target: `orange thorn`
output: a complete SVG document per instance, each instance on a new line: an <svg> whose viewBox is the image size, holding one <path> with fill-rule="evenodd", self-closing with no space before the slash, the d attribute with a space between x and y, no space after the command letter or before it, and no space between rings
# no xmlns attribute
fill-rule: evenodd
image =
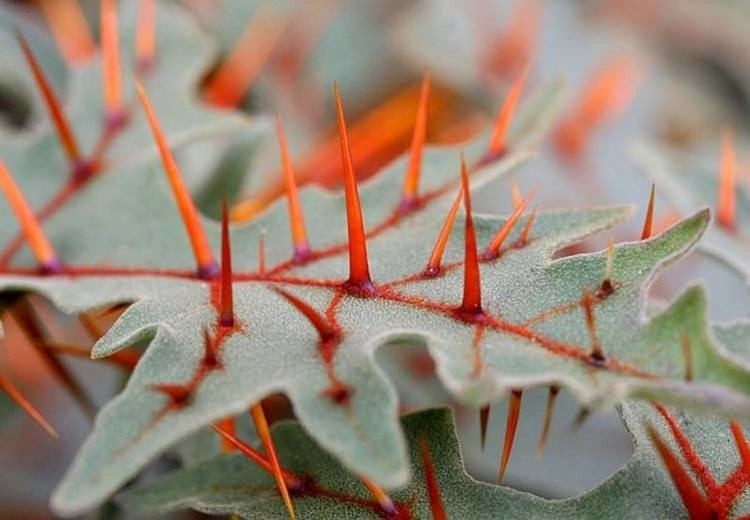
<svg viewBox="0 0 750 520"><path fill-rule="evenodd" d="M293 261L298 263L308 259L311 253L305 226L304 217L299 199L296 181L288 149L284 131L280 117L277 116L276 121L277 133L280 147L284 178L286 188L290 223L293 243Z"/></svg>
<svg viewBox="0 0 750 520"><path fill-rule="evenodd" d="M560 387L554 385L549 388L548 398L545 411L545 416L539 440L536 449L536 456L537 460L540 459L545 449L551 425L555 402L560 390Z"/></svg>
<svg viewBox="0 0 750 520"><path fill-rule="evenodd" d="M284 298L293 306L306 317L316 330L323 342L332 340L337 336L337 332L325 317L301 299L281 288L273 286L271 289Z"/></svg>
<svg viewBox="0 0 750 520"><path fill-rule="evenodd" d="M453 227L458 210L463 199L463 189L461 185L458 191L442 227L424 272L425 276L433 277L440 273L442 257Z"/></svg>
<svg viewBox="0 0 750 520"><path fill-rule="evenodd" d="M234 47L204 87L203 94L206 101L214 105L227 108L237 107L270 58L280 39L286 23L276 11L276 8L270 5L259 8L254 14L240 39L236 42Z"/></svg>
<svg viewBox="0 0 750 520"><path fill-rule="evenodd" d="M739 422L732 420L730 424L731 431L733 436L742 462L742 466L747 476L750 476L750 446L744 434L742 426Z"/></svg>
<svg viewBox="0 0 750 520"><path fill-rule="evenodd" d="M250 408L251 415L257 432L262 443L267 457L271 465L272 473L289 515L292 520L296 518L295 512L276 452L270 430L261 403L256 403Z"/></svg>
<svg viewBox="0 0 750 520"><path fill-rule="evenodd" d="M489 403L480 408L479 414L480 424L480 445L483 451L486 443L486 435L490 416L491 408Z"/></svg>
<svg viewBox="0 0 750 520"><path fill-rule="evenodd" d="M423 76L413 135L411 143L410 156L408 167L404 183L400 208L400 212L406 212L414 207L418 194L419 182L421 171L422 155L425 139L428 111L429 100L430 78L429 72L425 71Z"/></svg>
<svg viewBox="0 0 750 520"><path fill-rule="evenodd" d="M515 208L513 212L493 238L482 256L483 259L488 260L498 258L500 249L508 236L513 229L525 210L531 200L534 196L536 192L531 192L527 198L525 198L521 204Z"/></svg>
<svg viewBox="0 0 750 520"><path fill-rule="evenodd" d="M488 154L493 157L497 157L505 153L507 149L507 135L511 120L517 106L528 71L528 65L521 72L516 79L506 95L504 102L498 114L488 148Z"/></svg>
<svg viewBox="0 0 750 520"><path fill-rule="evenodd" d="M466 315L477 315L482 314L481 299L481 286L478 256L476 243L476 239L471 208L471 198L469 186L468 170L464 156L461 155L461 164L462 187L465 211L466 211L465 238L464 283L462 306L459 309L460 313Z"/></svg>
<svg viewBox="0 0 750 520"><path fill-rule="evenodd" d="M424 472L424 476L429 499L430 508L433 520L446 520L447 518L441 496L440 489L435 470L428 442L425 437L420 437L419 441L420 449Z"/></svg>
<svg viewBox="0 0 750 520"><path fill-rule="evenodd" d="M382 488L372 481L366 478L361 478L362 482L378 503L383 511L388 515L394 515L397 511L396 505L390 497Z"/></svg>
<svg viewBox="0 0 750 520"><path fill-rule="evenodd" d="M221 420L216 423L218 428L223 431L233 436L237 435L236 434L236 420L232 417L228 417ZM239 451L233 443L223 436L221 436L221 450L225 453L235 451Z"/></svg>
<svg viewBox="0 0 750 520"><path fill-rule="evenodd" d="M84 15L78 2L74 1L65 2L58 0L40 0L43 13L51 29L57 44L69 65L79 65L93 57L96 48Z"/></svg>
<svg viewBox="0 0 750 520"><path fill-rule="evenodd" d="M90 359L90 349L86 347L69 344L58 343L54 342L45 342L42 347L55 353L70 355L88 360L98 362L99 360ZM103 362L111 364L127 370L133 370L139 361L140 354L132 350L126 349L117 352L101 360Z"/></svg>
<svg viewBox="0 0 750 520"><path fill-rule="evenodd" d="M519 184L516 178L514 177L511 182L511 196L512 204L514 209L518 208L523 202L523 198Z"/></svg>
<svg viewBox="0 0 750 520"><path fill-rule="evenodd" d="M373 294L375 290L370 277L366 241L366 237L356 178L353 167L348 135L338 84L334 84L334 94L336 102L338 129L344 178L346 205L349 254L349 264L350 274L345 286L349 291L359 296L368 296Z"/></svg>
<svg viewBox="0 0 750 520"><path fill-rule="evenodd" d="M27 400L16 386L7 378L4 375L0 374L0 388L20 407L46 431L51 436L55 438L60 437L56 431L37 409Z"/></svg>
<svg viewBox="0 0 750 520"><path fill-rule="evenodd" d="M259 236L258 253L258 271L260 275L265 275L266 271L266 245L265 247L266 230L262 229Z"/></svg>
<svg viewBox="0 0 750 520"><path fill-rule="evenodd" d="M733 133L729 130L725 129L722 134L721 156L720 163L718 195L717 206L717 220L719 224L727 230L732 231L736 230L736 161L733 143Z"/></svg>
<svg viewBox="0 0 750 520"><path fill-rule="evenodd" d="M518 243L521 245L525 245L528 243L529 235L535 221L537 210L538 209L534 208L529 216L519 237Z"/></svg>
<svg viewBox="0 0 750 520"><path fill-rule="evenodd" d="M156 29L155 25L156 17L156 4L155 0L140 0L137 23L136 44L136 68L139 73L144 74L151 70L154 64L156 43Z"/></svg>
<svg viewBox="0 0 750 520"><path fill-rule="evenodd" d="M498 476L498 483L502 481L510 458L520 415L522 394L522 390L512 390L509 401L506 425L506 429Z"/></svg>
<svg viewBox="0 0 750 520"><path fill-rule="evenodd" d="M36 58L33 53L27 41L20 30L16 30L16 37L20 46L25 59L33 75L38 88L44 100L51 119L54 125L61 143L64 151L73 167L78 167L81 159L79 149L75 138L59 102Z"/></svg>
<svg viewBox="0 0 750 520"><path fill-rule="evenodd" d="M213 424L212 429L244 455L255 463L263 470L272 475L272 467L270 462L260 453L254 448L237 437L234 433L227 430L218 424ZM301 481L293 474L281 467L281 473L288 487L294 489L299 489L302 485Z"/></svg>
<svg viewBox="0 0 750 520"><path fill-rule="evenodd" d="M198 264L198 275L203 278L212 278L219 272L209 245L198 213L187 188L182 179L181 174L169 148L144 89L140 82L136 82L137 92L147 117L162 159L165 171L184 223L190 240L194 255Z"/></svg>
<svg viewBox="0 0 750 520"><path fill-rule="evenodd" d="M231 248L229 230L227 205L225 199L222 199L221 247L221 273L220 296L220 302L219 325L223 327L233 327L234 323L233 296L232 264L231 257Z"/></svg>
<svg viewBox="0 0 750 520"><path fill-rule="evenodd" d="M121 123L123 115L121 87L121 73L119 43L118 17L116 0L101 0L100 8L101 12L101 37L103 81L104 101L108 126L117 126Z"/></svg>
<svg viewBox="0 0 750 520"><path fill-rule="evenodd" d="M689 514L689 517L694 520L713 518L713 512L708 502L703 496L701 492L677 458L670 450L666 443L652 426L648 425L646 429L680 496Z"/></svg>
<svg viewBox="0 0 750 520"><path fill-rule="evenodd" d="M17 219L30 248L40 265L40 270L44 273L58 273L62 271L62 265L58 259L49 241L45 235L39 223L20 190L2 161L0 161L0 187Z"/></svg>
<svg viewBox="0 0 750 520"><path fill-rule="evenodd" d="M685 367L684 373L684 377L686 381L693 381L693 364L692 359L691 344L690 339L687 335L683 335L681 343L682 351Z"/></svg>
<svg viewBox="0 0 750 520"><path fill-rule="evenodd" d="M651 237L652 233L653 217L654 210L655 188L655 184L652 183L649 198L648 204L641 235L641 240L645 240Z"/></svg>
<svg viewBox="0 0 750 520"><path fill-rule="evenodd" d="M597 333L593 306L595 302L595 298L588 290L584 288L581 300L581 306L582 306L591 343L591 348L590 359L596 363L602 363L605 359Z"/></svg>

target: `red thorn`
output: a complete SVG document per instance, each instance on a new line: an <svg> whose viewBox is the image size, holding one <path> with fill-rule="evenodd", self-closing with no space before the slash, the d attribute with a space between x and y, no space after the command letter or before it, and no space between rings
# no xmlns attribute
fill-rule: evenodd
<svg viewBox="0 0 750 520"><path fill-rule="evenodd" d="M418 196L419 182L421 171L422 156L426 132L429 98L430 80L430 76L429 72L425 71L423 77L414 130L411 143L410 158L402 192L401 211L408 211L414 207Z"/></svg>
<svg viewBox="0 0 750 520"><path fill-rule="evenodd" d="M395 504L388 494L379 486L372 481L366 478L361 478L362 482L378 503L383 511L390 517L391 517L397 513L397 508Z"/></svg>
<svg viewBox="0 0 750 520"><path fill-rule="evenodd" d="M459 311L462 315L473 316L479 315L483 313L481 305L481 286L477 248L472 214L471 209L471 199L468 175L468 170L465 159L462 154L461 161L461 165L462 187L465 211L466 211L465 238L464 282L463 295L463 299Z"/></svg>
<svg viewBox="0 0 750 520"><path fill-rule="evenodd" d="M424 476L429 499L430 508L433 520L446 520L447 517L441 496L440 489L435 470L428 442L425 437L420 437L419 441L420 449L424 472Z"/></svg>
<svg viewBox="0 0 750 520"><path fill-rule="evenodd" d="M258 9L254 14L241 37L205 86L203 92L205 100L214 105L227 108L231 108L237 106L255 81L270 58L279 41L285 26L285 21L281 19L274 5L269 4Z"/></svg>
<svg viewBox="0 0 750 520"><path fill-rule="evenodd" d="M231 252L227 207L226 201L222 199L221 258L220 307L219 318L219 326L232 328L234 325L233 290Z"/></svg>
<svg viewBox="0 0 750 520"><path fill-rule="evenodd" d="M335 329L324 316L317 311L308 304L299 298L283 289L274 286L270 288L284 298L308 319L318 333L322 342L330 341L336 338L337 334Z"/></svg>
<svg viewBox="0 0 750 520"><path fill-rule="evenodd" d="M536 449L536 458L540 459L545 449L552 421L555 402L561 388L555 385L554 385L549 388L548 398L545 410L545 416L539 440Z"/></svg>
<svg viewBox="0 0 750 520"><path fill-rule="evenodd" d="M293 245L293 261L299 263L309 258L311 251L308 240L305 226L304 217L299 199L296 181L288 149L284 131L280 117L277 116L276 121L277 133L280 147L284 178L286 189L289 215Z"/></svg>
<svg viewBox="0 0 750 520"><path fill-rule="evenodd" d="M63 268L51 245L34 214L14 180L2 161L0 161L0 190L4 193L9 205L17 219L30 248L40 265L40 270L44 273L60 273Z"/></svg>
<svg viewBox="0 0 750 520"><path fill-rule="evenodd" d="M250 411L256 430L264 448L266 455L269 460L271 466L272 474L276 482L277 487L281 495L288 513L291 519L295 520L296 516L287 485L278 459L270 430L261 404L257 403L251 407Z"/></svg>
<svg viewBox="0 0 750 520"><path fill-rule="evenodd" d="M218 272L218 268L215 262L198 213L176 163L169 148L144 89L140 82L136 82L137 92L144 109L161 156L165 171L188 234L194 254L198 264L198 274L204 278L214 278Z"/></svg>
<svg viewBox="0 0 750 520"><path fill-rule="evenodd" d="M648 204L641 235L641 240L645 240L651 237L652 235L653 218L654 210L655 188L655 184L652 183L649 198Z"/></svg>
<svg viewBox="0 0 750 520"><path fill-rule="evenodd" d="M120 61L117 5L115 0L101 0L100 10L102 61L104 100L107 120L108 124L115 125L115 121L120 121L123 113L121 87L121 70Z"/></svg>
<svg viewBox="0 0 750 520"><path fill-rule="evenodd" d="M587 328L591 343L591 348L590 359L595 363L602 363L605 359L596 330L596 325L594 311L595 298L588 290L584 288L581 300L581 305L583 310Z"/></svg>
<svg viewBox="0 0 750 520"><path fill-rule="evenodd" d="M750 446L744 434L742 426L739 422L733 420L730 423L730 428L742 462L743 469L747 477L750 477Z"/></svg>
<svg viewBox="0 0 750 520"><path fill-rule="evenodd" d="M710 505L704 497L688 473L681 464L677 458L670 450L666 443L652 426L648 425L646 429L679 494L688 512L689 516L692 520L702 520L709 519L714 517Z"/></svg>
<svg viewBox="0 0 750 520"><path fill-rule="evenodd" d="M486 437L489 421L491 408L489 403L480 408L479 414L480 424L480 445L482 450L484 450L486 443Z"/></svg>
<svg viewBox="0 0 750 520"><path fill-rule="evenodd" d="M520 73L507 93L503 104L498 114L488 148L488 154L493 157L497 157L505 153L507 149L507 134L511 121L519 100L528 71L528 64Z"/></svg>
<svg viewBox="0 0 750 520"><path fill-rule="evenodd" d="M717 206L717 222L727 230L732 231L736 230L736 161L733 142L733 133L729 130L724 130L722 134L721 159L720 165L718 195Z"/></svg>
<svg viewBox="0 0 750 520"><path fill-rule="evenodd" d="M201 369L206 370L211 370L222 367L221 362L218 356L216 341L211 338L207 330L204 330L204 356L201 365Z"/></svg>
<svg viewBox="0 0 750 520"><path fill-rule="evenodd" d="M506 429L498 476L498 482L502 481L509 462L516 433L521 410L522 390L513 390L510 395L507 416Z"/></svg>
<svg viewBox="0 0 750 520"><path fill-rule="evenodd" d="M96 48L84 15L78 1L63 2L59 0L41 0L40 3L45 17L51 29L57 44L69 65L79 65L90 59L94 55Z"/></svg>
<svg viewBox="0 0 750 520"><path fill-rule="evenodd" d="M263 470L272 475L272 468L270 463L264 456L251 446L235 436L233 432L230 432L221 426L215 424L211 427L225 440L233 446L244 455L255 463ZM282 468L282 473L287 486L292 489L300 489L303 483L292 473Z"/></svg>
<svg viewBox="0 0 750 520"><path fill-rule="evenodd" d="M27 400L16 386L7 378L4 375L0 374L0 388L20 407L47 432L51 436L55 438L60 437L56 431L37 409Z"/></svg>
<svg viewBox="0 0 750 520"><path fill-rule="evenodd" d="M156 38L156 29L155 25L156 15L156 4L155 0L140 0L137 23L136 46L136 67L140 74L147 73L153 67L155 58Z"/></svg>
<svg viewBox="0 0 750 520"><path fill-rule="evenodd" d="M522 215L531 200L535 194L535 192L531 192L523 201L520 205L516 207L512 214L493 238L482 255L483 259L488 260L493 259L498 257L500 249L508 236Z"/></svg>
<svg viewBox="0 0 750 520"><path fill-rule="evenodd" d="M442 258L455 221L458 210L463 199L463 187L461 186L458 191L442 227L426 267L424 271L424 275L433 277L440 273Z"/></svg>
<svg viewBox="0 0 750 520"><path fill-rule="evenodd" d="M529 235L535 221L537 210L538 209L534 208L529 216L519 237L518 241L519 245L523 246L527 244L529 239Z"/></svg>
<svg viewBox="0 0 750 520"><path fill-rule="evenodd" d="M334 93L336 104L341 155L344 175L344 180L347 216L347 220L350 274L346 284L347 289L359 296L371 296L375 290L370 277L366 241L366 237L356 178L353 167L348 134L338 85L334 83Z"/></svg>
<svg viewBox="0 0 750 520"><path fill-rule="evenodd" d="M33 75L38 88L43 98L51 119L54 125L63 148L63 149L74 168L78 166L81 158L79 149L76 140L58 100L48 80L40 66L27 41L21 32L17 29L16 37L20 46L25 59Z"/></svg>

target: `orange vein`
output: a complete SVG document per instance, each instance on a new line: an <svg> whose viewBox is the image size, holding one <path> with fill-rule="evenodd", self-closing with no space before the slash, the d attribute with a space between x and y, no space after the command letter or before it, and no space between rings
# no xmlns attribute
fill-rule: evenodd
<svg viewBox="0 0 750 520"><path fill-rule="evenodd" d="M428 276L436 276L440 271L442 259L452 229L456 218L457 212L463 199L463 188L460 186L444 222L424 272Z"/></svg>
<svg viewBox="0 0 750 520"><path fill-rule="evenodd" d="M291 160L289 154L285 134L280 117L276 117L276 126L280 150L287 196L289 217L293 244L293 250L294 260L298 262L308 258L311 252L307 236L303 213L299 199L296 181Z"/></svg>
<svg viewBox="0 0 750 520"><path fill-rule="evenodd" d="M140 82L136 82L137 92L146 114L163 162L164 168L184 224L186 228L198 266L199 276L206 278L216 276L217 268L198 213L176 163L169 148L144 89Z"/></svg>
<svg viewBox="0 0 750 520"><path fill-rule="evenodd" d="M429 72L425 71L422 82L414 130L411 143L409 162L402 193L402 207L411 207L418 196L419 181L421 172L422 156L426 132L429 100L430 78Z"/></svg>

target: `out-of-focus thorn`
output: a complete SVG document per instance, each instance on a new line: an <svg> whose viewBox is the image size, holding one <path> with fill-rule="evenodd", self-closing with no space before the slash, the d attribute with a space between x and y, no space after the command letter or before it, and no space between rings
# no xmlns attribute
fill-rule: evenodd
<svg viewBox="0 0 750 520"><path fill-rule="evenodd" d="M488 148L488 155L494 158L499 157L507 151L508 143L507 141L510 124L518 103L528 71L527 65L520 73L507 93L503 104L496 119Z"/></svg>
<svg viewBox="0 0 750 520"><path fill-rule="evenodd" d="M655 184L652 183L649 198L649 200L642 230L641 236L641 240L646 240L652 236L653 218L654 211L655 189Z"/></svg>
<svg viewBox="0 0 750 520"><path fill-rule="evenodd" d="M27 41L20 30L16 30L16 36L26 61L33 75L38 88L43 98L51 119L54 125L64 151L73 167L76 168L79 164L81 159L79 149L74 135L71 129L59 102L59 101L31 49Z"/></svg>
<svg viewBox="0 0 750 520"><path fill-rule="evenodd" d="M0 388L20 407L35 421L51 436L55 438L60 437L56 431L38 410L27 400L16 386L6 377L2 374L0 374Z"/></svg>
<svg viewBox="0 0 750 520"><path fill-rule="evenodd" d="M56 42L68 64L72 66L80 65L92 58L96 51L96 47L90 33L85 17L77 0L39 0L42 10Z"/></svg>
<svg viewBox="0 0 750 520"><path fill-rule="evenodd" d="M277 45L286 25L286 21L280 14L272 3L258 8L249 22L245 31L229 54L215 72L204 87L203 94L205 100L216 106L228 108L236 107L241 101L268 61Z"/></svg>
<svg viewBox="0 0 750 520"><path fill-rule="evenodd" d="M530 232L532 228L535 221L537 212L536 206L528 217L520 235L518 241L518 245L524 246L528 243Z"/></svg>
<svg viewBox="0 0 750 520"><path fill-rule="evenodd" d="M456 218L457 212L463 199L463 189L461 185L458 191L444 222L426 267L423 275L432 277L436 276L440 273L442 258Z"/></svg>
<svg viewBox="0 0 750 520"><path fill-rule="evenodd" d="M58 273L62 271L63 267L34 214L20 190L2 161L0 161L0 189L4 194L7 201L16 218L30 248L38 262L40 270L44 273Z"/></svg>
<svg viewBox="0 0 750 520"><path fill-rule="evenodd" d="M718 188L717 213L716 217L718 222L722 227L731 232L736 231L736 161L733 140L733 132L726 128L722 133L721 155Z"/></svg>
<svg viewBox="0 0 750 520"><path fill-rule="evenodd" d="M216 423L217 428L231 436L236 436L236 420L232 417L228 417L221 420ZM221 450L225 453L235 451L239 451L237 447L225 436L221 435Z"/></svg>
<svg viewBox="0 0 750 520"><path fill-rule="evenodd" d="M282 471L276 452L274 444L268 424L261 404L257 403L252 406L250 410L253 421L257 432L262 443L267 457L270 463L272 472L278 489L281 495L290 518L295 520L296 516L292 501Z"/></svg>
<svg viewBox="0 0 750 520"><path fill-rule="evenodd" d="M277 116L276 121L277 132L280 149L284 179L286 189L289 215L293 246L293 261L297 262L301 262L309 258L311 251L308 240L305 226L304 217L299 199L296 180L288 150L286 138L280 117Z"/></svg>
<svg viewBox="0 0 750 520"><path fill-rule="evenodd" d="M511 215L506 221L499 231L495 235L481 257L487 260L493 259L497 257L504 242L522 215L531 200L534 196L536 192L532 192L525 198L519 206L517 206Z"/></svg>
<svg viewBox="0 0 750 520"><path fill-rule="evenodd" d="M429 98L430 76L429 72L425 71L423 77L412 140L411 144L410 155L407 172L405 178L400 206L400 211L405 212L411 210L416 203L419 187L419 181L421 173L422 157L426 133Z"/></svg>
<svg viewBox="0 0 750 520"><path fill-rule="evenodd" d="M692 348L690 339L688 335L683 335L681 339L681 347L684 364L684 379L687 381L693 381L693 365Z"/></svg>
<svg viewBox="0 0 750 520"><path fill-rule="evenodd" d="M491 411L491 407L489 403L481 407L479 411L480 429L480 444L481 450L484 450L486 443L486 437L489 421Z"/></svg>
<svg viewBox="0 0 750 520"><path fill-rule="evenodd" d="M362 482L378 503L385 514L390 516L394 515L397 511L396 505L388 494L379 486L374 482L364 477L361 478Z"/></svg>
<svg viewBox="0 0 750 520"><path fill-rule="evenodd" d="M266 274L266 230L265 228L260 231L258 246L258 272L261 276Z"/></svg>
<svg viewBox="0 0 750 520"><path fill-rule="evenodd" d="M521 408L522 395L522 390L512 390L510 394L508 408L504 441L499 468L497 482L501 482L505 474L512 451L517 429Z"/></svg>
<svg viewBox="0 0 750 520"><path fill-rule="evenodd" d="M156 40L156 4L155 0L140 0L137 23L136 42L136 69L141 76L147 73L153 68L155 62Z"/></svg>
<svg viewBox="0 0 750 520"><path fill-rule="evenodd" d="M341 157L343 168L347 218L349 261L349 277L346 283L347 288L352 292L360 296L372 295L375 290L370 277L365 231L362 210L358 192L356 176L354 172L345 118L338 85L334 84L334 88L341 153Z"/></svg>
<svg viewBox="0 0 750 520"><path fill-rule="evenodd" d="M219 326L232 328L234 325L233 286L233 280L230 237L229 231L228 212L225 199L222 199L221 243L221 274L219 316Z"/></svg>
<svg viewBox="0 0 750 520"><path fill-rule="evenodd" d="M514 176L511 182L511 196L512 204L514 209L518 208L523 202L523 197L521 191L520 186L516 178Z"/></svg>
<svg viewBox="0 0 750 520"><path fill-rule="evenodd" d="M100 4L102 65L104 99L107 124L113 126L118 126L123 116L121 85L121 70L117 5L116 0L101 0Z"/></svg>
<svg viewBox="0 0 750 520"><path fill-rule="evenodd" d="M426 438L423 435L419 440L420 453L423 465L425 481L429 499L430 508L433 520L446 520L447 517L441 495L440 489L431 454L429 444Z"/></svg>
<svg viewBox="0 0 750 520"><path fill-rule="evenodd" d="M465 159L462 153L461 158L461 175L464 207L466 212L465 231L464 285L462 303L459 309L459 313L465 316L477 316L483 313L481 302L481 285L478 254L473 219L472 215L468 168Z"/></svg>
<svg viewBox="0 0 750 520"><path fill-rule="evenodd" d="M495 37L481 57L481 61L490 76L495 75L505 78L511 78L518 74L531 60L535 50L541 18L541 9L538 0L518 0L515 5L510 22L504 32ZM478 13L479 17L484 13Z"/></svg>
<svg viewBox="0 0 750 520"><path fill-rule="evenodd" d="M196 208L166 141L144 89L140 82L136 82L137 92L146 114L163 162L164 168L184 224L186 228L198 266L198 274L203 278L212 278L216 276L219 270L212 253Z"/></svg>
<svg viewBox="0 0 750 520"><path fill-rule="evenodd" d="M550 430L556 399L559 394L560 386L552 385L549 389L548 397L545 412L544 420L539 440L536 449L536 457L538 461L541 458L544 452L547 442Z"/></svg>
<svg viewBox="0 0 750 520"><path fill-rule="evenodd" d="M693 481L690 475L669 448L666 443L659 434L652 426L648 425L646 429L649 436L671 478L674 485L681 497L683 503L687 510L691 520L707 520L715 517L710 504Z"/></svg>
<svg viewBox="0 0 750 520"><path fill-rule="evenodd" d="M133 370L140 359L140 355L137 351L130 349L121 350L100 360L92 359L90 348L77 345L54 342L44 342L43 347L56 353L69 355L95 362L102 362L110 364L126 370Z"/></svg>

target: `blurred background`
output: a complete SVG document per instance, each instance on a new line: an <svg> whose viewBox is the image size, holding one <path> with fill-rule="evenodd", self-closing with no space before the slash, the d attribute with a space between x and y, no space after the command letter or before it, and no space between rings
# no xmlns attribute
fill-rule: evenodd
<svg viewBox="0 0 750 520"><path fill-rule="evenodd" d="M207 215L217 217L215 186L231 187L237 220L250 219L282 194L277 146L270 122L276 113L284 120L299 181L337 188L341 178L331 85L338 80L346 102L356 173L366 179L409 148L422 75L427 70L432 80L427 137L430 145L459 145L489 128L512 83L529 67L522 97L557 79L565 84L564 105L552 131L539 144L537 157L513 177L524 193L538 186L535 204L542 208L630 203L638 206L634 218L613 233L616 241L638 240L652 179L647 149L669 158L677 185L690 169L714 179L718 175L721 131L733 132L740 190L750 181L749 122L750 54L750 4L740 0L583 0L566 2L553 0L418 0L352 1L158 0L183 9L214 47L214 59L195 88L196 97L218 110L239 109L269 129L261 140L234 139L191 146L181 157L193 193ZM60 384L12 319L5 317L0 348L0 370L10 375L62 433L59 441L51 440L0 395L0 518L48 519L47 499L91 426L91 418ZM30 132L46 117L13 37L13 27L20 22L61 98L68 92L71 76L99 39L97 0L0 0L0 134ZM571 426L580 409L564 391L558 401L547 450L540 461L533 455L546 404L546 388L526 393L516 445L504 484L550 497L569 497L591 489L618 469L632 453L632 444L616 413L594 415L579 428ZM657 280L649 293L655 305L673 298L688 282L699 279L710 289L712 319L728 320L746 317L749 302L745 276L698 250ZM435 378L431 362L423 348L383 348L378 357L399 385L404 411L450 401ZM467 470L476 478L494 481L503 438L505 402L494 405L488 446L480 452L477 412L456 407ZM68 352L58 357L96 406L105 403L119 390L126 374L119 367L83 359ZM65 344L91 346L90 331L77 320L59 315L41 300L37 304L50 334ZM244 88L223 98L211 96L213 80L230 58L243 62ZM502 182L480 191L476 205L482 212L507 213L511 207L511 183ZM655 229L659 231L687 212L656 181ZM602 249L607 236L581 243L564 254ZM716 192L697 189L695 208L715 205ZM63 11L79 6L83 25L71 26ZM108 509L91 517L116 518L117 512ZM105 328L114 316L104 316L94 326Z"/></svg>

